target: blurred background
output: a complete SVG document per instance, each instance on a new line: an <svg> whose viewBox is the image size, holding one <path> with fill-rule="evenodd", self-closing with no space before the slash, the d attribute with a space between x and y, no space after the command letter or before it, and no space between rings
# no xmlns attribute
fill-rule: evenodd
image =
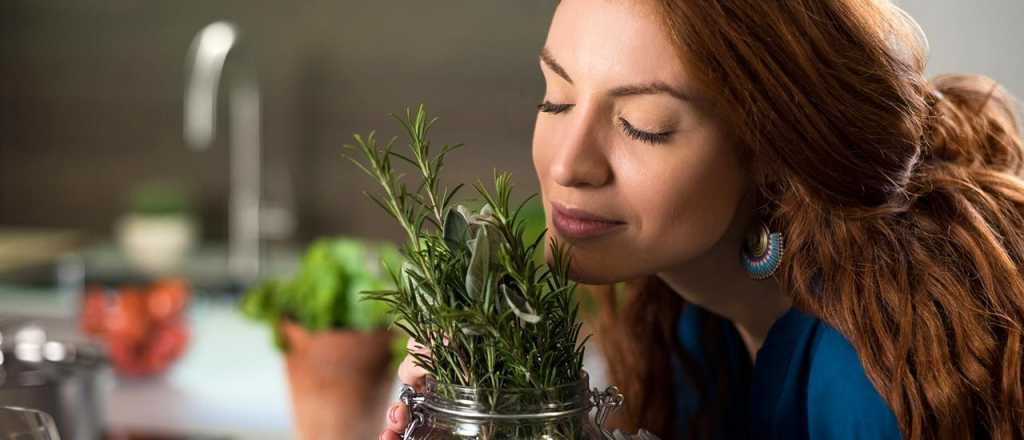
<svg viewBox="0 0 1024 440"><path fill-rule="evenodd" d="M289 438L294 426L282 358L269 327L243 318L236 306L241 293L258 279L294 273L310 242L324 236L348 236L371 240L396 240L401 234L361 192L372 183L340 156L353 133L376 129L387 137L400 134L388 114L422 103L442 118L434 132L435 142L465 143L467 148L452 156L447 174L453 181L487 180L495 168L511 170L523 196L537 190L529 153L535 104L543 97L543 83L536 62L554 4L549 0L470 2L370 2L312 0L303 2L220 0L197 2L106 0L49 1L7 0L0 2L0 313L11 334L33 321L45 326L53 340L74 341L84 326L85 289L97 289L101 310L121 310L124 291L189 305L148 319L147 329L187 327L187 349L180 350L171 369L110 378L99 385L105 400L100 404L108 436L172 435L182 437ZM1024 97L1024 32L1024 1L904 0L897 2L921 23L932 45L929 73L968 72L987 74ZM217 125L209 142L203 142L204 99L213 96ZM203 76L215 70L230 47L220 81L206 81ZM202 29L208 30L205 50L193 43ZM192 90L192 112L186 116L186 90ZM223 19L235 26L206 27ZM194 125L190 135L183 128L191 117Z"/></svg>

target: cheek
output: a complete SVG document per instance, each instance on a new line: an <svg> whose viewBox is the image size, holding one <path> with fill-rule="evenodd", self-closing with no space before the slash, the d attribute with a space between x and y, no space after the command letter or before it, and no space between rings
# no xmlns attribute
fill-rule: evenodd
<svg viewBox="0 0 1024 440"><path fill-rule="evenodd" d="M547 232L547 237L551 239L552 222L547 198L550 193L548 189L550 184L548 176L548 169L553 148L554 142L542 119L539 117L535 123L535 127L533 135L531 152L533 165L538 179L539 184L541 204L544 208L545 226L549 232ZM549 265L553 263L550 244L546 241L544 248L545 259Z"/></svg>
<svg viewBox="0 0 1024 440"><path fill-rule="evenodd" d="M611 283L653 274L683 263L706 252L721 239L732 222L747 182L733 149L718 137L713 129L698 130L690 138L675 145L655 146L624 145L613 148L614 153L609 157L615 174L612 186L603 189L604 196L616 201L632 224L625 234L605 241L576 244L571 252L573 260L573 278L584 283ZM545 205L551 191L560 191L551 179L548 168L558 145L557 132L545 118L538 118L533 135L532 156ZM551 228L550 213L546 213L547 227ZM550 248L546 250L550 262Z"/></svg>
<svg viewBox="0 0 1024 440"><path fill-rule="evenodd" d="M543 206L547 207L547 198L556 185L552 180L550 172L551 163L556 153L559 144L558 133L553 122L546 118L538 116L535 126L532 143L532 161L539 184L541 201ZM546 224L550 227L550 221Z"/></svg>
<svg viewBox="0 0 1024 440"><path fill-rule="evenodd" d="M546 185L547 165L549 162L550 151L552 147L553 141L546 123L538 116L535 122L531 149L533 165L542 189Z"/></svg>
<svg viewBox="0 0 1024 440"><path fill-rule="evenodd" d="M736 156L719 142L711 142L700 150L693 148L687 153L652 163L647 173L636 176L637 182L621 182L632 204L631 211L639 217L635 239L653 272L677 265L706 252L722 238L732 222L744 192L745 178Z"/></svg>

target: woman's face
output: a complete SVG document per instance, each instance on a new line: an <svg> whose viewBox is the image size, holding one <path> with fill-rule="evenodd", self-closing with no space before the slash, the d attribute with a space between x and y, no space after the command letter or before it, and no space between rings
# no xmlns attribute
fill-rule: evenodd
<svg viewBox="0 0 1024 440"><path fill-rule="evenodd" d="M709 101L687 73L654 11L641 2L578 0L563 0L555 13L540 62L547 89L537 117L533 141L533 160L540 182L549 234L572 247L573 278L590 284L617 282L670 270L704 254L722 239L735 217L748 184L735 149L723 131Z"/></svg>

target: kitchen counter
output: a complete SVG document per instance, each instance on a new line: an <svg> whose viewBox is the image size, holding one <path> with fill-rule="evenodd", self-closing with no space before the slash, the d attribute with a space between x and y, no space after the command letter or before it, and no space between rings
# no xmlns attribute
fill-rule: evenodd
<svg viewBox="0 0 1024 440"><path fill-rule="evenodd" d="M109 424L114 431L174 432L247 439L291 439L291 421L287 386L282 359L273 346L270 331L266 326L244 319L230 300L197 297L190 306L188 319L192 337L186 354L162 376L155 378L115 380L107 404ZM53 291L0 285L0 315L28 316L50 322L63 322L73 329L71 301Z"/></svg>
<svg viewBox="0 0 1024 440"><path fill-rule="evenodd" d="M119 378L114 381L107 405L108 422L112 431L180 433L213 437L263 440L292 438L292 426L287 383L283 360L273 344L270 329L263 324L245 319L227 295L195 295L188 310L188 321L191 334L190 344L184 356L162 375L156 378L134 379ZM6 315L30 316L44 321L47 326L61 325L73 330L74 302L67 293L61 295L58 290L28 289L0 284L0 319ZM591 376L591 386L603 388L607 385L604 358L592 343L588 348L584 363ZM397 399L401 386L395 381L388 392Z"/></svg>
<svg viewBox="0 0 1024 440"><path fill-rule="evenodd" d="M185 355L161 379L119 380L110 399L108 411L112 427L133 430L183 430L244 438L290 438L291 425L287 384L282 359L272 344L271 334L266 326L245 320L229 302L201 300L190 309L189 321L192 334L191 345Z"/></svg>

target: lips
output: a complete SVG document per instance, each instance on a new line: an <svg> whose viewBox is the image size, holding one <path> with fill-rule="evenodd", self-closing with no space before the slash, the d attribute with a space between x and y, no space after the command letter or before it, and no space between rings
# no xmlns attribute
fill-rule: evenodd
<svg viewBox="0 0 1024 440"><path fill-rule="evenodd" d="M605 217L577 208L570 208L560 204L552 202L552 222L559 235L567 239L579 240L600 237L614 232L622 228L626 223L621 221Z"/></svg>

